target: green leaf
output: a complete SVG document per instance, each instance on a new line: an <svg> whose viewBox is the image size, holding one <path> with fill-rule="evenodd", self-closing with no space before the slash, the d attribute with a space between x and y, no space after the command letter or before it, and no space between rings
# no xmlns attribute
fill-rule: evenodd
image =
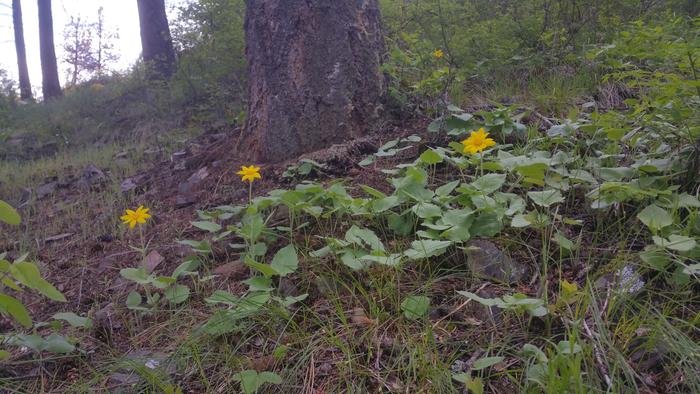
<svg viewBox="0 0 700 394"><path fill-rule="evenodd" d="M503 361L505 357L496 356L494 357L487 357L481 358L475 362L474 363L472 369L472 370L477 371L490 367L494 365Z"/></svg>
<svg viewBox="0 0 700 394"><path fill-rule="evenodd" d="M434 204L428 203L419 203L413 206L412 211L419 217L425 219L433 218L442 216L442 209Z"/></svg>
<svg viewBox="0 0 700 394"><path fill-rule="evenodd" d="M88 328L92 327L92 321L88 318L83 317L79 316L72 312L63 312L54 314L52 318L56 320L63 320L69 323L73 327L83 327Z"/></svg>
<svg viewBox="0 0 700 394"><path fill-rule="evenodd" d="M10 355L10 353L9 352L4 350L0 350L0 361L1 361L9 357Z"/></svg>
<svg viewBox="0 0 700 394"><path fill-rule="evenodd" d="M408 296L401 304L401 310L404 312L404 316L408 319L412 320L416 320L426 316L430 305L430 298L425 296Z"/></svg>
<svg viewBox="0 0 700 394"><path fill-rule="evenodd" d="M172 304L179 304L185 302L189 298L190 294L190 287L183 285L175 285L168 288L164 291L164 295L167 300Z"/></svg>
<svg viewBox="0 0 700 394"><path fill-rule="evenodd" d="M42 278L38 268L32 263L23 261L15 263L10 267L11 274L22 284L39 292L43 295L55 301L63 302L67 301L64 295L48 282Z"/></svg>
<svg viewBox="0 0 700 394"><path fill-rule="evenodd" d="M652 245L653 246L648 246L645 250L639 253L640 259L654 268L658 270L663 270L672 262L667 252L660 248L658 248Z"/></svg>
<svg viewBox="0 0 700 394"><path fill-rule="evenodd" d="M556 232L553 237L553 239L561 248L565 250L570 251L574 250L575 246L575 245L572 241L567 238L562 234L560 232Z"/></svg>
<svg viewBox="0 0 700 394"><path fill-rule="evenodd" d="M564 199L559 191L554 189L539 191L532 191L527 193L528 197L537 205L543 207L549 207L555 204L560 203L564 201Z"/></svg>
<svg viewBox="0 0 700 394"><path fill-rule="evenodd" d="M411 249L406 250L403 255L412 260L428 258L434 256L440 255L445 252L447 248L454 243L451 241L429 240L416 240L411 243Z"/></svg>
<svg viewBox="0 0 700 394"><path fill-rule="evenodd" d="M662 247L673 250L681 252L686 252L691 250L696 247L696 241L692 238L685 236L673 234L667 239L662 238L657 236L652 237L655 244Z"/></svg>
<svg viewBox="0 0 700 394"><path fill-rule="evenodd" d="M511 221L511 226L517 228L521 228L528 227L531 223L528 219L528 215L518 214L514 216L513 217Z"/></svg>
<svg viewBox="0 0 700 394"><path fill-rule="evenodd" d="M298 258L295 246L291 244L279 250L272 259L271 266L279 275L283 277L287 275L295 272L298 268Z"/></svg>
<svg viewBox="0 0 700 394"><path fill-rule="evenodd" d="M200 229L213 233L219 232L222 228L222 226L216 223L208 221L194 221L196 222L191 222L192 225Z"/></svg>
<svg viewBox="0 0 700 394"><path fill-rule="evenodd" d="M270 266L266 264L258 263L248 256L245 256L245 264L252 268L256 269L260 272L266 277L271 277L278 274L276 270Z"/></svg>
<svg viewBox="0 0 700 394"><path fill-rule="evenodd" d="M424 163L430 165L438 164L443 162L444 159L443 159L442 155L431 149L424 151L420 156L420 160Z"/></svg>
<svg viewBox="0 0 700 394"><path fill-rule="evenodd" d="M379 190L376 189L366 185L361 185L360 187L362 188L364 192L375 198L379 199L387 197L387 195Z"/></svg>
<svg viewBox="0 0 700 394"><path fill-rule="evenodd" d="M56 333L53 333L45 339L44 350L53 353L70 353L75 350L75 346L66 340L66 338Z"/></svg>
<svg viewBox="0 0 700 394"><path fill-rule="evenodd" d="M53 333L45 339L37 335L26 335L22 334L14 336L11 341L14 345L25 346L37 352L47 351L54 353L71 353L75 349L74 345L70 343L62 336L56 333Z"/></svg>
<svg viewBox="0 0 700 394"><path fill-rule="evenodd" d="M474 237L493 237L501 231L502 227L502 223L498 214L494 212L484 212L477 217L472 224L469 232L471 233L470 235Z"/></svg>
<svg viewBox="0 0 700 394"><path fill-rule="evenodd" d="M483 176L475 180L472 184L476 189L484 193L489 194L498 190L502 187L506 180L506 174L496 174L492 173Z"/></svg>
<svg viewBox="0 0 700 394"><path fill-rule="evenodd" d="M694 264L683 268L683 273L687 274L688 275L700 275L700 264Z"/></svg>
<svg viewBox="0 0 700 394"><path fill-rule="evenodd" d="M673 224L673 219L671 215L664 209L654 204L647 206L647 207L637 214L637 218L654 232Z"/></svg>
<svg viewBox="0 0 700 394"><path fill-rule="evenodd" d="M361 228L355 225L354 225L345 233L345 239L349 242L361 247L368 247L372 251L384 251L385 247L381 241L373 231L365 228Z"/></svg>
<svg viewBox="0 0 700 394"><path fill-rule="evenodd" d="M11 225L19 225L21 222L21 218L17 211L14 208L4 201L0 200L0 221L4 222Z"/></svg>
<svg viewBox="0 0 700 394"><path fill-rule="evenodd" d="M120 270L120 275L124 278L138 284L144 285L152 283L153 277L146 272L144 268L127 268Z"/></svg>
<svg viewBox="0 0 700 394"><path fill-rule="evenodd" d="M455 181L445 184L439 187L435 190L435 194L440 197L445 197L451 194L459 184L460 182L459 180L455 180Z"/></svg>
<svg viewBox="0 0 700 394"><path fill-rule="evenodd" d="M381 213L393 208L399 205L400 199L396 196L390 196L382 198L372 201L372 211L376 213Z"/></svg>
<svg viewBox="0 0 700 394"><path fill-rule="evenodd" d="M176 279L182 275L186 273L195 272L201 263L198 259L194 258L195 259L189 259L184 262L177 267L173 272L172 277Z"/></svg>
<svg viewBox="0 0 700 394"><path fill-rule="evenodd" d="M548 164L539 162L527 165L520 165L514 169L524 177L530 180L531 183L542 184L545 177L545 173L549 166Z"/></svg>
<svg viewBox="0 0 700 394"><path fill-rule="evenodd" d="M572 341L560 341L557 345L557 349L560 354L575 354L581 352L582 350L581 346Z"/></svg>
<svg viewBox="0 0 700 394"><path fill-rule="evenodd" d="M378 255L368 255L360 256L358 259L364 262L368 261L388 266L396 266L400 264L403 256L402 254L392 254L388 256Z"/></svg>
<svg viewBox="0 0 700 394"><path fill-rule="evenodd" d="M32 326L32 321L26 308L21 302L14 298L10 296L0 293L0 312L11 316L18 322L25 327L28 328Z"/></svg>
<svg viewBox="0 0 700 394"><path fill-rule="evenodd" d="M500 307L506 306L500 298L489 299L483 298L473 293L466 291L457 291L457 293L477 302L485 306L491 307L495 306Z"/></svg>
<svg viewBox="0 0 700 394"><path fill-rule="evenodd" d="M233 380L240 382L242 391L246 394L252 394L257 392L260 387L267 383L276 385L282 383L282 380L280 376L272 372L263 372L259 373L254 370L246 370L233 375Z"/></svg>
<svg viewBox="0 0 700 394"><path fill-rule="evenodd" d="M142 301L142 297L139 293L135 291L131 291L128 295L126 301L126 305L129 309L133 309L137 308L141 305Z"/></svg>

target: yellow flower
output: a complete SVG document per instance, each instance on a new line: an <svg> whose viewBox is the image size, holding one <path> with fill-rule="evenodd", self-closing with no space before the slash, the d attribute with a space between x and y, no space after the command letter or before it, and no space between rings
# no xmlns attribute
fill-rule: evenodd
<svg viewBox="0 0 700 394"><path fill-rule="evenodd" d="M489 133L485 132L485 131L482 127L477 131L472 131L470 135L466 140L462 141L462 143L464 146L464 153L476 154L492 146L496 145L496 143L493 139L488 137Z"/></svg>
<svg viewBox="0 0 700 394"><path fill-rule="evenodd" d="M439 59L443 57L444 55L443 51L441 49L437 49L433 52L433 56L437 59Z"/></svg>
<svg viewBox="0 0 700 394"><path fill-rule="evenodd" d="M243 182L248 181L251 183L256 179L262 179L260 172L260 168L253 165L249 166L250 167L243 166L241 171L237 172L238 175L241 175Z"/></svg>
<svg viewBox="0 0 700 394"><path fill-rule="evenodd" d="M144 208L143 206L139 206L136 210L126 209L125 214L120 218L123 222L123 224L128 225L131 229L135 228L137 224L145 224L147 219L151 218L151 216L148 212L150 208Z"/></svg>

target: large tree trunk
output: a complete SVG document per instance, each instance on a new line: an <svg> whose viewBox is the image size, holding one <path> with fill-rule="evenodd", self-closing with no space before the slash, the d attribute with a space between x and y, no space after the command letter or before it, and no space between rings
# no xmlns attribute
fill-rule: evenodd
<svg viewBox="0 0 700 394"><path fill-rule="evenodd" d="M51 0L38 0L38 4L40 43L40 49L42 73L42 87L44 100L48 100L52 98L59 97L63 95L60 85L57 67L57 62L55 52L53 32L53 24L51 6Z"/></svg>
<svg viewBox="0 0 700 394"><path fill-rule="evenodd" d="M20 0L13 0L12 3L14 32L16 51L17 55L20 91L20 96L22 100L30 100L33 98L31 85L28 70L24 37L22 14L21 4Z"/></svg>
<svg viewBox="0 0 700 394"><path fill-rule="evenodd" d="M369 133L381 110L380 102L385 90L384 79L380 69L384 53L384 46L378 0L246 0L247 7L245 25L249 74L249 105L243 145L258 161L281 161L349 139Z"/></svg>
<svg viewBox="0 0 700 394"><path fill-rule="evenodd" d="M166 13L164 0L137 0L138 6L143 59L147 67L149 79L166 79L172 76L176 70L175 56L168 22Z"/></svg>

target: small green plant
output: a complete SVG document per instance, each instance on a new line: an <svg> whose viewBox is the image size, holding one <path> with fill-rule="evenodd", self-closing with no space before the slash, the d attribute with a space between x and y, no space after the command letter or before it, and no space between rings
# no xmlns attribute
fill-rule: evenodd
<svg viewBox="0 0 700 394"><path fill-rule="evenodd" d="M487 299L466 291L460 291L457 293L488 307L497 307L501 309L510 310L520 314L527 313L534 317L541 317L547 315L548 311L543 300L534 298L530 298L523 294L519 293L512 295L506 295L502 297L492 298Z"/></svg>
<svg viewBox="0 0 700 394"><path fill-rule="evenodd" d="M55 332L44 338L36 331L44 326L54 330L59 330L62 326L61 320L67 322L74 327L89 327L91 323L89 319L83 318L71 313L58 313L53 316L54 321L50 323L40 323L34 324L27 308L16 298L6 293L6 289L21 292L25 289L31 289L54 301L61 302L66 302L66 298L50 283L41 277L41 273L36 265L26 260L28 256L24 255L11 262L6 259L6 253L1 253L0 258L0 309L0 314L8 316L25 328L33 328L34 334L26 334L19 332L11 332L0 335L0 344L5 344L13 346L25 346L39 353L46 351L54 353L69 353L75 350L74 344L63 336ZM7 203L0 199L0 221L10 225L17 225L21 224L21 218L17 211ZM0 349L0 360L11 355L6 350Z"/></svg>
<svg viewBox="0 0 700 394"><path fill-rule="evenodd" d="M284 178L301 179L308 177L312 175L317 176L322 175L327 168L326 165L313 160L307 159L301 159L298 164L292 165L288 167L282 175Z"/></svg>
<svg viewBox="0 0 700 394"><path fill-rule="evenodd" d="M283 382L280 376L272 372L260 372L253 370L247 370L238 373L233 376L233 380L240 382L242 391L246 394L253 394L257 392L259 388L267 384L279 385Z"/></svg>
<svg viewBox="0 0 700 394"><path fill-rule="evenodd" d="M145 240L142 226L150 219L149 209L140 206L135 210L126 210L125 215L121 217L123 223L129 226L132 230L138 226L141 243L141 247L131 247L140 253L142 261L141 267L135 268L125 268L120 271L120 275L124 278L135 283L143 288L145 295L145 303L142 295L137 291L132 291L127 295L126 306L133 311L146 312L156 310L161 300L161 294L154 291L155 289L163 291L166 300L172 304L181 304L189 298L190 290L188 286L177 284L177 278L186 271L187 267L178 267L172 276L157 276L151 272L152 268L148 261L155 259L163 259L158 253L147 254L148 245Z"/></svg>

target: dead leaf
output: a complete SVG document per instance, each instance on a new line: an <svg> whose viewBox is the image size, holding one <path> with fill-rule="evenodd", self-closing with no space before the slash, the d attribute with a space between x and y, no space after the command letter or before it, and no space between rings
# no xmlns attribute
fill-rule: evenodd
<svg viewBox="0 0 700 394"><path fill-rule="evenodd" d="M251 368L259 372L270 371L274 365L275 360L273 355L264 356L250 360Z"/></svg>
<svg viewBox="0 0 700 394"><path fill-rule="evenodd" d="M375 320L368 318L365 313L363 309L358 307L359 308L354 308L351 312L350 320L353 324L370 327L376 323Z"/></svg>
<svg viewBox="0 0 700 394"><path fill-rule="evenodd" d="M146 269L149 274L153 272L158 265L164 261L164 257L159 254L156 250L152 250L146 257L145 260L145 265Z"/></svg>
<svg viewBox="0 0 700 394"><path fill-rule="evenodd" d="M229 277L235 280L238 280L246 278L249 270L247 266L243 262L239 261L233 261L217 267L213 270L213 274L220 275L225 277Z"/></svg>

